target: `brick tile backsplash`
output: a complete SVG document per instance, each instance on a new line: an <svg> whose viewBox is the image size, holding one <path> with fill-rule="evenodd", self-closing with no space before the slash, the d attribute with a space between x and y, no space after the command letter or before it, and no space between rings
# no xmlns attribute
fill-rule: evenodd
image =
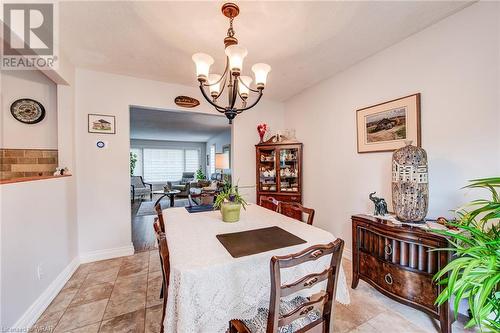
<svg viewBox="0 0 500 333"><path fill-rule="evenodd" d="M24 149L0 149L0 180L28 177L41 176L49 176L53 174L58 164L58 150Z"/></svg>

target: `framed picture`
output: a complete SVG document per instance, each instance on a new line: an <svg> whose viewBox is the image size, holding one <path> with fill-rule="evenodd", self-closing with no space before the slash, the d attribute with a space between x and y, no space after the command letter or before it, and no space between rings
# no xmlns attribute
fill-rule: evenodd
<svg viewBox="0 0 500 333"><path fill-rule="evenodd" d="M115 116L107 115L92 114L88 114L88 133L111 134L116 134L115 121Z"/></svg>
<svg viewBox="0 0 500 333"><path fill-rule="evenodd" d="M420 130L420 93L412 95L357 110L357 139L358 153L374 152L393 151L404 146L406 141L411 140L415 146L421 147Z"/></svg>

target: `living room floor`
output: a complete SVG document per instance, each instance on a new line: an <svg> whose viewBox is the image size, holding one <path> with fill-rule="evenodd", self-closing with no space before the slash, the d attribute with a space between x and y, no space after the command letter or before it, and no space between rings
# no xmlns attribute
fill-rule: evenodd
<svg viewBox="0 0 500 333"><path fill-rule="evenodd" d="M159 333L162 311L162 301L159 297L162 278L158 250L140 252L131 256L84 264L80 266L36 323L33 331L85 333L110 332ZM396 302L379 293L365 282L360 281L356 290L350 290L351 301L349 305L336 304L334 319L334 332L386 332L402 333L439 332L439 327L437 322L421 312ZM474 332L463 328L463 317L453 324L453 333ZM343 266L350 286L352 268L349 260L343 260Z"/></svg>

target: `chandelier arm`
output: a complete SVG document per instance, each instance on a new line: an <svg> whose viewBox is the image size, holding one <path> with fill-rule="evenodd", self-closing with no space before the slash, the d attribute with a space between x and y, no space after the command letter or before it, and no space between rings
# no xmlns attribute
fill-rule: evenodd
<svg viewBox="0 0 500 333"><path fill-rule="evenodd" d="M238 113L242 113L240 112L245 111L252 108L253 107L258 103L262 96L263 95L262 90L261 90L256 100L249 106L244 108L238 109Z"/></svg>
<svg viewBox="0 0 500 333"><path fill-rule="evenodd" d="M224 113L224 109L210 100L210 99L207 95L203 87L203 85L200 81L200 89L204 97L211 105L215 107L218 112Z"/></svg>
<svg viewBox="0 0 500 333"><path fill-rule="evenodd" d="M204 86L209 87L218 84L222 81L222 79L227 77L226 74L227 74L228 66L228 57L226 57L226 63L224 71L220 78L216 82L209 84L211 83L203 83Z"/></svg>
<svg viewBox="0 0 500 333"><path fill-rule="evenodd" d="M230 107L232 109L234 109L235 104L237 99L238 91L238 78L235 78L233 82L232 95L232 99Z"/></svg>
<svg viewBox="0 0 500 333"><path fill-rule="evenodd" d="M222 90L221 88L219 94L214 98L217 99L220 97L224 90L226 86L227 77L224 73L224 81L222 85Z"/></svg>
<svg viewBox="0 0 500 333"><path fill-rule="evenodd" d="M239 82L248 89L253 92L254 92L258 93L259 91L260 90L250 88L250 87L245 84L241 78L242 77L238 77Z"/></svg>

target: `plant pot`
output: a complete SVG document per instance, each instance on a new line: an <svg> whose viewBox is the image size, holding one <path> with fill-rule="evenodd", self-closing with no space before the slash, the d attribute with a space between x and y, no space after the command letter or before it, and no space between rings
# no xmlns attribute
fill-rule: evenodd
<svg viewBox="0 0 500 333"><path fill-rule="evenodd" d="M238 204L232 203L223 203L220 210L222 215L222 220L225 222L235 222L239 221L240 217L241 204L237 203Z"/></svg>

